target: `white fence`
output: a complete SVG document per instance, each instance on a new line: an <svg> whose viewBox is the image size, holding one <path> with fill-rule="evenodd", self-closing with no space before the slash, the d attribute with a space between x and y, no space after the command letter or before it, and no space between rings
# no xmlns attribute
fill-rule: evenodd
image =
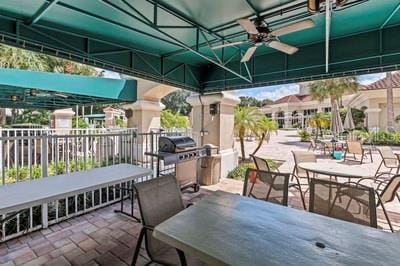
<svg viewBox="0 0 400 266"><path fill-rule="evenodd" d="M121 163L129 163L152 169L156 173L157 162L153 157L145 155L146 152L158 152L158 138L163 135L191 135L191 130L179 130L145 133L138 133L136 129L73 129L69 130L39 129L2 129L0 140L0 185L7 185L12 183L32 180L44 177ZM62 198L48 204L48 224L53 224L69 218L104 206L120 200L122 196L119 187L130 185L124 182L115 186L103 187L66 198ZM13 213L0 213L0 221L12 216L13 218L2 224L0 228L0 242L7 240L42 227L42 206L32 206L19 212L18 216ZM161 164L162 172L175 170L173 165L168 168Z"/></svg>

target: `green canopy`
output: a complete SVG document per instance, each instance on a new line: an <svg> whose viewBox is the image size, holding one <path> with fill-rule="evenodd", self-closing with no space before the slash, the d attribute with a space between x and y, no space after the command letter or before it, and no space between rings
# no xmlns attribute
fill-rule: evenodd
<svg viewBox="0 0 400 266"><path fill-rule="evenodd" d="M70 107L78 105L100 104L122 102L132 102L136 100L137 84L136 80L122 80L74 75L44 72L40 72L12 69L0 68L0 106L11 108L39 108L54 109Z"/></svg>
<svg viewBox="0 0 400 266"><path fill-rule="evenodd" d="M108 0L1 0L0 5L0 42L48 54L166 84L201 92L218 91L311 80L347 75L353 75L398 69L400 61L400 0L359 0L333 1L330 23L326 19L324 6L314 15L307 10L307 0L122 0L118 1ZM222 49L209 49L213 46L247 39L247 34L235 20L248 17L251 21L262 19L271 31L296 22L311 19L316 27L279 36L278 40L300 48L294 55L288 55L262 44L250 61L246 63L240 63L241 58L251 44L236 45ZM338 6L336 2L345 2L344 6ZM326 51L328 35L329 50Z"/></svg>

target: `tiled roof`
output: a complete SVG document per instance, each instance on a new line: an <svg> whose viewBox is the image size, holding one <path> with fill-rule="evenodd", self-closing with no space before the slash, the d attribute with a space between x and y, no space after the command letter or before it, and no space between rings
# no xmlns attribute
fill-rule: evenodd
<svg viewBox="0 0 400 266"><path fill-rule="evenodd" d="M384 78L379 80L369 85L365 86L362 87L362 90L373 90L382 89L386 89L386 83L387 79L386 77ZM392 80L393 88L397 88L400 87L400 72L393 72L392 75Z"/></svg>
<svg viewBox="0 0 400 266"><path fill-rule="evenodd" d="M296 102L300 102L304 101L305 97L306 99L308 95L306 94L294 94L286 96L285 96L273 102L272 104L290 103Z"/></svg>

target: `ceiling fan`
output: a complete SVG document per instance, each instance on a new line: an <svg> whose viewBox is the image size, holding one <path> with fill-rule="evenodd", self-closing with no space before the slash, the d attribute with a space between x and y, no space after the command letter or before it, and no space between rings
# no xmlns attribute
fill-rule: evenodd
<svg viewBox="0 0 400 266"><path fill-rule="evenodd" d="M249 61L258 47L265 45L272 48L290 55L298 51L298 48L282 42L277 38L284 35L314 27L315 25L312 19L308 19L285 26L272 31L268 27L262 19L258 19L253 22L248 19L240 19L236 22L248 33L248 39L246 40L219 45L211 47L213 50L222 48L232 46L238 45L246 43L252 43L252 45L246 52L242 57L241 62L245 62Z"/></svg>

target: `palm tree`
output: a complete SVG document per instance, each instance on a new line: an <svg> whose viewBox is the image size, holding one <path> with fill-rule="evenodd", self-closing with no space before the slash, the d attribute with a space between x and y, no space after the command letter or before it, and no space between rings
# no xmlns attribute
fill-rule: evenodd
<svg viewBox="0 0 400 266"><path fill-rule="evenodd" d="M394 119L395 121L394 115L393 96L393 89L392 78L392 74L390 71L386 73L386 77L387 97L387 130L389 131L393 131L394 129Z"/></svg>
<svg viewBox="0 0 400 266"><path fill-rule="evenodd" d="M325 99L329 98L332 106L335 100L337 100L341 107L342 96L348 93L354 93L358 91L358 84L356 81L355 77L345 77L343 78L337 78L317 81L310 83L310 93L313 99L321 102Z"/></svg>
<svg viewBox="0 0 400 266"><path fill-rule="evenodd" d="M315 113L309 120L308 122L309 124L312 128L316 128L316 135L315 140L317 140L320 133L324 128L328 128L330 124L330 116L329 114Z"/></svg>
<svg viewBox="0 0 400 266"><path fill-rule="evenodd" d="M246 106L242 107L237 105L234 112L234 128L236 133L239 138L241 149L241 158L243 162L246 159L245 154L244 139L247 132L253 132L256 127L257 123L263 116L261 112L255 107L250 107Z"/></svg>
<svg viewBox="0 0 400 266"><path fill-rule="evenodd" d="M258 144L256 148L253 152L252 154L255 155L261 147L264 141L269 142L271 132L277 132L278 126L277 122L269 118L265 117L264 117L257 121L256 125L253 129L253 132L258 140Z"/></svg>

